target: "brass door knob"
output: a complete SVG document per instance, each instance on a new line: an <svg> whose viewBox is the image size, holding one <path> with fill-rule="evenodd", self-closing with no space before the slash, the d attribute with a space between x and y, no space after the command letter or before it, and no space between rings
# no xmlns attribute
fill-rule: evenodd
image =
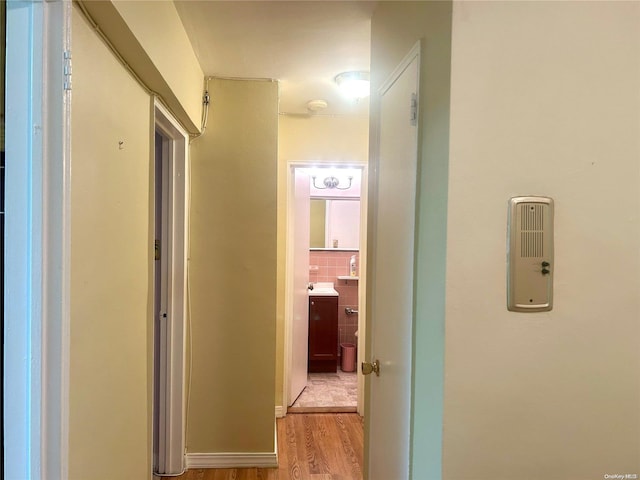
<svg viewBox="0 0 640 480"><path fill-rule="evenodd" d="M361 367L361 368L363 375L368 375L372 373L373 372L375 372L376 376L379 376L380 372L380 364L379 360L376 359L375 361L371 363L367 362L362 362Z"/></svg>

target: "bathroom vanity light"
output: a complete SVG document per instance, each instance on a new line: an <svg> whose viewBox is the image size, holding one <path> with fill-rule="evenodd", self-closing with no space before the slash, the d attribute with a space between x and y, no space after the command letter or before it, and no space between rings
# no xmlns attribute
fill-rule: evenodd
<svg viewBox="0 0 640 480"><path fill-rule="evenodd" d="M369 96L370 90L370 82L369 73L364 71L352 71L348 72L344 72L339 74L335 77L335 81L340 88L347 95L356 99L360 99Z"/></svg>
<svg viewBox="0 0 640 480"><path fill-rule="evenodd" d="M324 178L323 183L324 186L318 186L316 183L316 176L312 176L313 187L317 189L329 189L346 190L350 188L352 184L353 176L348 177L349 184L345 187L339 187L340 181L337 177L333 176L329 176Z"/></svg>

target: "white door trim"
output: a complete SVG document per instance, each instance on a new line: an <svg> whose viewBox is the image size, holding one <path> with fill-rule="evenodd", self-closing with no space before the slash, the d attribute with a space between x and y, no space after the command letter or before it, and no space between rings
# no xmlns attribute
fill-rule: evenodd
<svg viewBox="0 0 640 480"><path fill-rule="evenodd" d="M69 365L70 173L70 93L64 89L63 56L70 47L70 2L37 2L12 0L7 3L7 47L6 70L11 73L6 80L6 176L5 353L5 478L68 478L68 387Z"/></svg>
<svg viewBox="0 0 640 480"><path fill-rule="evenodd" d="M420 58L421 50L421 44L418 40L410 50L396 67L379 89L379 97L382 97L395 83L416 57Z"/></svg>
<svg viewBox="0 0 640 480"><path fill-rule="evenodd" d="M186 373L187 294L188 204L189 192L188 135L167 109L156 98L155 103L155 128L161 132L165 138L170 139L166 157L162 162L169 161L164 170L168 173L167 224L167 245L161 245L161 250L167 261L166 322L160 341L161 368L159 373L160 379L162 401L157 413L160 417L162 429L159 433L161 449L156 467L157 473L168 474L178 474L185 469L186 396L185 380Z"/></svg>

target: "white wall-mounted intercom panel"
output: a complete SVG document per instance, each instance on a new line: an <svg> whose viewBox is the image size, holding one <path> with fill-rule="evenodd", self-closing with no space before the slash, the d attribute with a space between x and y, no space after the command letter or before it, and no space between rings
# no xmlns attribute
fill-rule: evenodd
<svg viewBox="0 0 640 480"><path fill-rule="evenodd" d="M551 310L553 305L553 240L554 206L552 198L533 196L512 197L509 202L508 228L507 281L507 307L509 311L526 312L538 312Z"/></svg>

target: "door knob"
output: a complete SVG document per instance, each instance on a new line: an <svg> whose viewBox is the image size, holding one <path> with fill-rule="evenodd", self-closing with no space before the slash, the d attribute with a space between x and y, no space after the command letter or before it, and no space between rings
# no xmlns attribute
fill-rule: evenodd
<svg viewBox="0 0 640 480"><path fill-rule="evenodd" d="M379 360L376 359L374 362L370 363L366 362L362 362L361 367L362 372L364 375L368 375L372 373L373 372L375 372L376 376L379 376L380 372L380 364Z"/></svg>

